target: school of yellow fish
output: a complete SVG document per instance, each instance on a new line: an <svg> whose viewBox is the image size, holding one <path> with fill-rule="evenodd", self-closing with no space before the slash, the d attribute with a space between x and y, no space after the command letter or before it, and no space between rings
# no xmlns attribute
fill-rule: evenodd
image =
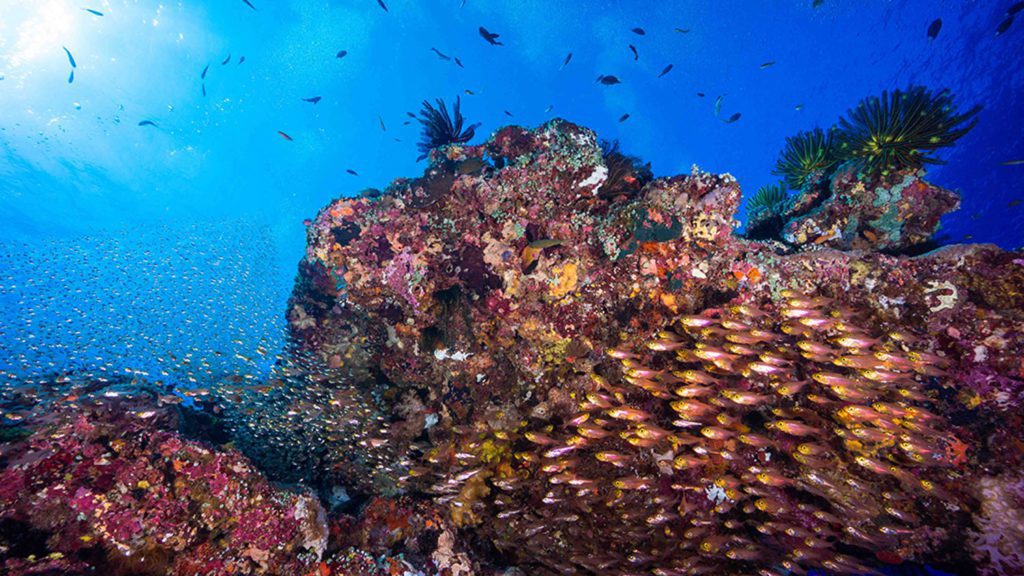
<svg viewBox="0 0 1024 576"><path fill-rule="evenodd" d="M946 359L926 351L914 335L897 330L876 336L854 310L828 298L783 291L777 305L738 305L680 317L639 346L607 349L607 359L581 383L565 383L574 392L575 406L546 419L521 419L506 425L498 416L472 428L457 429L450 440L435 447L405 481L423 487L448 506L453 521L489 533L495 546L542 573L653 574L657 576L711 574L804 574L812 567L838 574L869 574L874 557L902 560L923 553L926 539L912 537L925 522L957 509L959 498L945 487L955 472L944 457L947 422L927 409L930 388L941 382Z"/></svg>

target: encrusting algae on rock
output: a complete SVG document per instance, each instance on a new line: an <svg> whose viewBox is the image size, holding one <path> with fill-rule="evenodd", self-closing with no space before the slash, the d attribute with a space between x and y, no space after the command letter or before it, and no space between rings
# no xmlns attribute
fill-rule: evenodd
<svg viewBox="0 0 1024 576"><path fill-rule="evenodd" d="M350 347L374 381L333 384L370 392L390 425L386 440L395 452L406 454L406 473L389 474L396 487L432 498L471 536L498 548L509 561L533 573L771 574L815 568L853 574L887 563L924 562L955 568L985 556L952 545L995 523L980 521L975 484L981 476L1020 470L1021 444L996 441L1008 434L1005 416L1024 401L1024 324L1020 291L1007 279L1024 275L1024 259L991 246L956 246L915 257L879 253L876 248L918 245L932 233L929 199L937 189L896 171L870 182L875 199L898 193L904 229L892 242L826 210L815 216L818 230L835 230L834 240L797 242L797 250L734 235L740 191L734 179L693 170L689 175L651 179L634 160L609 171L593 132L558 119L531 131L515 126L499 129L486 144L436 150L423 179L398 180L380 195L339 199L320 212L308 230L309 248L291 303L294 341L304 354L326 358L328 347ZM399 260L415 263L398 274L381 275ZM338 341L328 335L353 333L345 327L359 326L357 339ZM853 171L842 186L867 190ZM609 178L643 182L634 189ZM876 207L882 215L893 208L887 200Z"/></svg>

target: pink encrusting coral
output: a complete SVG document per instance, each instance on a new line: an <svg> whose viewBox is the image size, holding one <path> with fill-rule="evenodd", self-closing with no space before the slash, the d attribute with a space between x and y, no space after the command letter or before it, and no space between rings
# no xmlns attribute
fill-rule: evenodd
<svg viewBox="0 0 1024 576"><path fill-rule="evenodd" d="M868 555L859 562L971 562L962 548L942 545L966 537L979 510L974 488L979 475L1019 470L1022 446L993 440L1020 428L1020 419L1012 415L1024 380L1024 266L1020 257L992 246L953 246L916 257L889 254L928 241L939 216L957 204L955 196L923 182L920 174L894 172L862 182L856 172L839 172L834 186L864 189L861 212L834 212L827 203L809 204L804 213L822 231L837 231L833 238L810 233L789 248L777 242L754 242L734 235L740 186L730 177L693 170L688 175L650 179L640 165L609 167L592 131L557 119L534 130L506 126L481 145L437 149L422 179L398 179L381 194L342 198L322 209L308 229L308 251L288 309L297 350L327 363L343 349L346 369L377 375L369 382L333 382L332 386L372 396L375 414L390 424L380 437L403 461L408 477L368 464L364 473L425 492L449 506L449 519L497 546L535 573L605 570L604 574L709 566L711 570L748 571L740 556L789 559L808 568L829 562L848 572L857 569L842 556L851 546ZM681 364L677 370L701 368L727 421L722 439L675 428L670 419L677 384L653 381L638 388L619 379L633 376L609 350L642 355L640 369L673 369L645 347L680 318L738 307L763 314L752 320L771 337L795 382L810 382L798 395L777 399L766 378L743 361L728 369ZM830 349L854 325L870 340L854 356L854 366L831 365L826 354L810 360L794 347L801 338L782 329L799 318L779 317L794 293L830 302L817 343ZM829 433L821 440L838 459L801 464L793 455L801 443L775 431L766 434L785 487L760 487L743 479L760 473L762 452L738 441L742 426L755 430L780 417ZM722 488L750 495L733 507L735 517L710 513L716 504L678 509L685 499L671 488L677 473L707 488L724 477ZM915 414L934 414L918 430L908 415L883 417L884 433L858 431L871 439L851 438L850 423L837 416L847 403L870 407L875 401ZM580 407L592 393L611 396L602 412L619 406L650 414L658 444L628 443L634 423ZM614 438L615 449L575 446L581 412L615 425L599 426ZM835 515L852 488L873 503L869 519L811 520L815 509ZM574 496L565 483L550 482L569 469L549 460L578 460L577 477L593 481L594 495ZM793 493L809 470L829 474L838 493L807 497ZM827 547L766 536L756 527L829 533ZM689 350L701 345L724 349L726 333L675 332ZM678 535L697 529L695 549L673 553L657 544L667 530ZM680 445L719 456L699 455L695 470L669 472ZM571 538L560 526L600 522L606 539ZM845 396L812 376L827 371L855 381ZM738 407L723 392L771 397L764 404ZM904 495L910 508L886 512L887 498ZM758 499L733 484L773 493L762 497L768 510L757 509ZM597 451L621 454L622 468L596 458ZM607 557L599 567L583 561L596 547ZM710 560L698 551L704 541L719 554ZM627 390L622 400L601 385ZM868 367L869 357L895 365ZM913 366L877 354L907 357ZM639 541L654 542L657 550L641 549Z"/></svg>

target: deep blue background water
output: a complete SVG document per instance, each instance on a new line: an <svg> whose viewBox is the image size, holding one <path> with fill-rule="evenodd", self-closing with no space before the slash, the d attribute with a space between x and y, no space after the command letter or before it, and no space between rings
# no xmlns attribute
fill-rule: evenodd
<svg viewBox="0 0 1024 576"><path fill-rule="evenodd" d="M1002 166L1004 161L1024 159L1024 80L1019 59L1024 43L1024 12L1003 36L994 33L1011 1L827 0L815 9L810 0L661 2L534 0L387 0L387 13L374 0L254 1L255 12L239 0L160 2L148 0L0 0L0 371L42 372L88 342L100 349L82 369L166 369L166 352L224 338L223 318L238 317L240 351L280 342L284 305L304 243L303 221L331 199L419 173L416 123L403 125L424 99L461 97L465 116L482 124L477 141L508 122L533 126L557 115L590 127L652 163L657 176L690 171L691 165L736 176L747 193L778 179L769 173L787 134L831 123L863 97L913 83L952 89L962 106L985 105L977 128L942 156L949 164L929 169L929 180L963 193L963 208L943 222L948 241L995 242L1008 249L1024 245L1024 206L1010 206L1023 195L1024 166ZM185 280L176 266L192 260L226 262L225 266L196 266ZM222 370L253 369L230 354L214 358ZM505 46L489 46L476 32L480 25L500 34ZM128 325L111 319L131 308L146 319ZM742 112L740 121L725 125L712 110L722 94L721 117ZM615 74L624 83L608 87L593 82L598 74ZM938 38L929 40L925 31L936 17L944 22ZM75 81L68 84L70 65L63 46L76 58ZM460 59L465 67L437 58L431 48ZM194 318L184 329L164 318ZM656 76L669 63L675 68L661 79ZM300 99L321 96L316 106Z"/></svg>

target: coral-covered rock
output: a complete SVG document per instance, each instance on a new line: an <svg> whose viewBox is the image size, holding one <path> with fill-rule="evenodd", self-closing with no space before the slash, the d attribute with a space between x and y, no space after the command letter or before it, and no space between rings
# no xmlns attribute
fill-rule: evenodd
<svg viewBox="0 0 1024 576"><path fill-rule="evenodd" d="M929 242L938 228L941 217L959 207L960 199L955 192L933 185L923 179L923 171L903 171L870 180L862 179L854 164L849 164L834 172L824 191L821 186L812 186L802 191L788 213L788 220L783 231L783 240L796 246L821 245L844 250L857 249L903 252Z"/></svg>
<svg viewBox="0 0 1024 576"><path fill-rule="evenodd" d="M327 525L324 512L316 498L275 489L238 452L214 450L160 428L159 422L169 417L165 408L100 396L85 403L79 399L49 413L30 438L4 448L5 465L0 475L0 517L6 523L47 534L47 552L120 572L155 574L303 574L326 550ZM14 570L23 558L13 560L8 569Z"/></svg>
<svg viewBox="0 0 1024 576"><path fill-rule="evenodd" d="M487 144L437 150L423 179L398 180L381 196L337 199L319 213L308 228L308 247L288 310L297 358L372 378L350 376L305 382L286 396L315 404L308 414L355 406L374 426L355 446L341 439L325 448L348 474L333 479L368 491L398 484L428 494L448 509L448 519L536 573L675 571L745 572L766 560L851 572L874 562L971 562L962 548L946 545L971 531L979 477L1020 471L1021 443L998 441L1019 428L1024 344L1023 258L990 246L954 246L917 257L892 256L929 240L941 215L956 206L956 196L907 173L868 183L841 169L832 179L830 194L795 204L795 254L733 235L740 190L733 178L702 173L655 179L628 193L602 194L614 184L593 132L557 119L532 131L515 126L499 130ZM675 372L703 373L699 401L710 408L699 417L680 418L672 403L689 401ZM800 436L773 425L815 431L817 445L801 461ZM707 326L677 326L684 317L710 317ZM868 509L862 517L846 509L861 496ZM763 446L742 443L740 436L765 439ZM628 170L615 170L616 178L637 178ZM319 415L311 426L334 427ZM257 415L266 424L280 415Z"/></svg>

